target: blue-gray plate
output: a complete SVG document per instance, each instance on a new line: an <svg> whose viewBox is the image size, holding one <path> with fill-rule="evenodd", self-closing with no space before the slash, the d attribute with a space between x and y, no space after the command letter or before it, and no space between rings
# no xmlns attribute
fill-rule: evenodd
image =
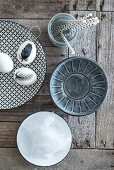
<svg viewBox="0 0 114 170"><path fill-rule="evenodd" d="M63 111L67 113L72 115L79 116L87 115L96 111L100 106L104 100L107 92L107 81L106 76L104 72L100 66L95 62L89 59L81 57L76 57L76 56L67 59L63 61L57 66L52 75L50 82L50 92L53 100L56 105Z"/></svg>

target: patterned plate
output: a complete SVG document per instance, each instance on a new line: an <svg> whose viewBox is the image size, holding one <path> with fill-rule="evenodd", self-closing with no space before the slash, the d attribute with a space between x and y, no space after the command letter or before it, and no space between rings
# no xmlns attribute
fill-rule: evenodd
<svg viewBox="0 0 114 170"><path fill-rule="evenodd" d="M65 112L69 114L74 115L80 116L85 115L92 113L97 110L102 103L106 95L107 89L107 80L105 75L103 71L99 65L95 62L91 61L90 59L79 57L72 57L61 62L57 67L53 73L50 82L50 92L53 100L58 107Z"/></svg>
<svg viewBox="0 0 114 170"><path fill-rule="evenodd" d="M31 99L39 90L43 82L45 76L46 70L46 62L45 57L42 46L39 42L37 38L25 27L17 23L9 21L5 21L1 20L0 23L0 52L2 52L6 53L12 58L14 63L14 67L13 71L9 74L4 74L0 73L0 109L7 109L14 108L23 104ZM13 78L13 74L16 69L22 67L23 65L19 63L18 59L17 61L16 53L19 47L24 41L28 40L28 39L34 42L37 48L37 54L36 58L33 63L30 64L26 66L34 70L38 76L38 79L36 83L30 86L22 86L16 83Z"/></svg>

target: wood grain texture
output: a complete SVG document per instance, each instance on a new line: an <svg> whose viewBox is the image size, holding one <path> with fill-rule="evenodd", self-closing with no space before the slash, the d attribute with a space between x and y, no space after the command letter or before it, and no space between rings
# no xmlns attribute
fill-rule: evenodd
<svg viewBox="0 0 114 170"><path fill-rule="evenodd" d="M18 0L20 1L14 0L1 0L0 3L0 18L40 18L44 19L45 18L49 18L56 14L57 13L61 12L65 12L66 10L66 6L68 1L66 0L41 0L43 1L39 0Z"/></svg>
<svg viewBox="0 0 114 170"><path fill-rule="evenodd" d="M50 47L46 47L45 46L44 51L46 55L47 65L47 73L52 73L56 66L62 61L68 57L68 48L64 48Z"/></svg>
<svg viewBox="0 0 114 170"><path fill-rule="evenodd" d="M73 47L75 48L76 55L83 56L91 59L96 60L96 26L94 26L90 28L89 29L78 32L75 42ZM81 17L85 15L90 13L90 12L84 11L71 11L70 13L77 18L77 17ZM92 11L91 12L92 14L94 18L96 16L96 12Z"/></svg>
<svg viewBox="0 0 114 170"><path fill-rule="evenodd" d="M72 148L94 148L95 146L95 113L92 114L87 116L80 117L68 116L68 121L69 121L68 123L71 129L71 131L73 135Z"/></svg>
<svg viewBox="0 0 114 170"><path fill-rule="evenodd" d="M114 0L96 0L96 10L98 11L102 11L100 12L105 11L114 11Z"/></svg>
<svg viewBox="0 0 114 170"><path fill-rule="evenodd" d="M113 170L114 162L113 160L114 154L112 151L94 150L88 149L84 150L71 150L67 157L61 162L60 163L50 167L43 167L35 166L29 163L25 160L24 159L16 148L1 148L0 151L0 170L84 170Z"/></svg>
<svg viewBox="0 0 114 170"><path fill-rule="evenodd" d="M98 111L97 116L97 129L96 133L97 147L100 148L106 148L113 149L114 147L114 11L113 13L109 12L105 12L103 13L98 13L101 19L100 26L99 24L98 29L97 34L98 32L97 39L98 48L97 51L97 58L98 62L102 67L106 73L108 81L108 91L107 96L104 102Z"/></svg>
<svg viewBox="0 0 114 170"><path fill-rule="evenodd" d="M80 117L68 116L69 124L70 125L73 136L73 148L94 148L95 146L95 113L92 114L87 116ZM76 50L76 55L83 56L91 59L96 60L96 27L93 27L91 28L78 33L74 46L75 52ZM82 16L89 13L90 12L80 11L76 12L74 11L70 13L72 14L72 15L81 17ZM92 12L94 17L95 15L96 17L96 12ZM69 53L69 57L71 56Z"/></svg>
<svg viewBox="0 0 114 170"><path fill-rule="evenodd" d="M72 11L70 10L77 11L85 11L83 10L88 11L96 10L96 0L70 0L69 3L69 10Z"/></svg>
<svg viewBox="0 0 114 170"><path fill-rule="evenodd" d="M3 147L16 147L16 136L17 130L19 126L19 123L11 122L0 122L0 145L1 149Z"/></svg>
<svg viewBox="0 0 114 170"><path fill-rule="evenodd" d="M0 113L0 121L2 122L6 122L6 121L10 122L14 121L12 122L20 122L26 118L28 116L36 112L41 111L49 111L54 112L60 115L65 119L67 120L67 114L63 113L65 112L60 111L60 109L53 103L51 98L50 95L35 95L37 96L33 97L34 98L25 104L19 107L13 109L7 110L1 110Z"/></svg>

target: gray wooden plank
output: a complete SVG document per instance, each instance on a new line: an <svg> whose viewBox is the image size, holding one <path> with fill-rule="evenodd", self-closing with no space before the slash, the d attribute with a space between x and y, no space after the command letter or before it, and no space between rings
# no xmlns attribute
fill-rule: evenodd
<svg viewBox="0 0 114 170"><path fill-rule="evenodd" d="M0 148L0 170L84 170L113 170L114 165L114 161L113 156L114 158L114 153L113 151L105 150L92 150L90 149L82 150L76 149L78 150L71 150L67 157L64 160L57 164L53 166L49 167L41 167L33 165L29 163L25 160L24 159L16 148Z"/></svg>
<svg viewBox="0 0 114 170"><path fill-rule="evenodd" d="M60 62L68 57L68 48L64 48L52 47L44 47L44 51L46 55L47 65L47 73L52 73L55 68Z"/></svg>
<svg viewBox="0 0 114 170"><path fill-rule="evenodd" d="M0 122L0 147L16 147L16 136L17 130L20 124L15 122Z"/></svg>
<svg viewBox="0 0 114 170"><path fill-rule="evenodd" d="M49 86L51 75L52 73L59 63L68 57L68 48L64 48L60 49L62 48L52 47L44 47L44 51L46 56L47 66L47 73L45 79L41 88L38 94L39 95L50 95L49 92Z"/></svg>
<svg viewBox="0 0 114 170"><path fill-rule="evenodd" d="M72 148L94 148L95 146L95 113L92 114L87 116L80 117L68 116L68 118L69 122L68 122L71 129L71 131L73 135Z"/></svg>
<svg viewBox="0 0 114 170"><path fill-rule="evenodd" d="M26 118L28 116L36 112L41 111L49 111L57 113L57 114L62 116L66 121L67 119L67 114L66 114L63 112L53 103L50 95L37 95L30 100L30 101L19 107L13 109L7 110L0 110L0 122L20 122Z"/></svg>
<svg viewBox="0 0 114 170"><path fill-rule="evenodd" d="M114 11L114 1L112 0L96 0L96 10L98 11L102 11L100 12L105 11Z"/></svg>
<svg viewBox="0 0 114 170"><path fill-rule="evenodd" d="M92 11L96 10L96 0L70 0L69 3L69 10L78 11L85 11L83 10L87 11L91 11L94 10Z"/></svg>
<svg viewBox="0 0 114 170"><path fill-rule="evenodd" d="M94 26L86 30L78 32L75 42L73 46L75 50L77 55L84 56L91 59L96 60L96 26ZM88 10L88 12L86 11L71 11L70 13L77 18L78 17L80 17L90 13ZM91 12L94 18L96 16L96 12L92 11Z"/></svg>
<svg viewBox="0 0 114 170"><path fill-rule="evenodd" d="M71 147L78 148L94 148L95 146L95 113L92 114L87 116L80 117L68 116L69 121L69 125L70 125L73 136L73 146ZM84 56L91 59L96 60L96 27L93 27L89 29L84 31L79 32L76 39L74 46L75 52L76 50L76 55ZM72 11L74 12L70 12L75 16L82 16L89 13L90 12L78 11L79 12ZM93 16L97 15L96 14L95 12L91 12L93 13Z"/></svg>
<svg viewBox="0 0 114 170"><path fill-rule="evenodd" d="M19 0L21 1L13 0L5 0L7 1L1 0L0 3L0 18L43 18L49 18L56 14L56 13L63 12L66 10L66 5L68 1L66 0L52 0L54 1L48 0L30 0Z"/></svg>
<svg viewBox="0 0 114 170"><path fill-rule="evenodd" d="M114 67L114 12L103 12L102 14L100 13L97 14L101 17L101 21L99 27L98 25L97 34L97 57L98 62L102 67L106 73L108 81L108 91L107 96L104 102L98 111L97 116L96 138L97 144L97 148L106 148L110 149L114 148L114 71L113 73Z"/></svg>

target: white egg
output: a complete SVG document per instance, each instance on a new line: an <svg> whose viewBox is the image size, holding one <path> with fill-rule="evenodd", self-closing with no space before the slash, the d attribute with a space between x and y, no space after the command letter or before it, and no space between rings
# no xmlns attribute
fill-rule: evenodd
<svg viewBox="0 0 114 170"><path fill-rule="evenodd" d="M13 62L11 58L8 54L1 52L0 53L0 72L4 73L8 73L12 71L13 69Z"/></svg>
<svg viewBox="0 0 114 170"><path fill-rule="evenodd" d="M17 52L17 58L19 61L20 62L24 65L25 65L29 64L33 62L36 56L36 47L34 43L28 40L24 42L20 45L20 46Z"/></svg>
<svg viewBox="0 0 114 170"><path fill-rule="evenodd" d="M37 75L36 74L32 69L23 67L18 69L17 69L14 74L14 78L15 80L18 84L26 86L31 85L35 83L37 79Z"/></svg>

